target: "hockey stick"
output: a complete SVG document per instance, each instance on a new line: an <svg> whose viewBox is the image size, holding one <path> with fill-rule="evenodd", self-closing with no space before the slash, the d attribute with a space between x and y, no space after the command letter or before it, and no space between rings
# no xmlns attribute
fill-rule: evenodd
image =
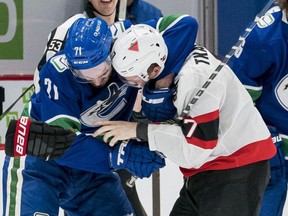
<svg viewBox="0 0 288 216"><path fill-rule="evenodd" d="M153 216L160 216L160 200L160 171L158 170L152 173L152 197L153 201L152 204Z"/></svg>
<svg viewBox="0 0 288 216"><path fill-rule="evenodd" d="M127 0L120 0L119 5L119 19L124 20L126 19L126 14L127 4Z"/></svg>
<svg viewBox="0 0 288 216"><path fill-rule="evenodd" d="M33 84L27 88L12 104L2 113L0 117L0 122L15 105L30 89L35 85ZM5 144L0 143L0 151L5 149Z"/></svg>
<svg viewBox="0 0 288 216"><path fill-rule="evenodd" d="M228 63L231 58L236 52L248 36L252 30L253 30L257 23L260 19L270 8L273 4L275 0L270 0L261 11L259 14L257 14L254 20L251 25L247 28L246 28L244 33L239 38L237 42L231 49L227 55L226 53L224 60L219 64L215 70L210 76L206 82L202 85L201 89L197 91L196 95L191 100L185 108L175 122L179 122L183 120L184 116L186 116L202 95L224 66Z"/></svg>
<svg viewBox="0 0 288 216"><path fill-rule="evenodd" d="M21 98L35 85L33 84L27 88L12 104L2 113L0 117L0 121L8 114L6 113L10 113L9 112Z"/></svg>

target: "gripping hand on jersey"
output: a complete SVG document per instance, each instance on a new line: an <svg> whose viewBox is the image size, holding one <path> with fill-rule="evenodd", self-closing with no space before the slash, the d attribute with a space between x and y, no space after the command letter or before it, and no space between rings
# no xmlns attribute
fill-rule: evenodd
<svg viewBox="0 0 288 216"><path fill-rule="evenodd" d="M173 102L173 96L174 90L173 88L157 89L152 89L150 83L149 85L149 81L143 88L142 102L141 104L142 108L142 112L148 120L152 121L153 122L163 122L167 120L173 119L175 115L177 110L174 105Z"/></svg>
<svg viewBox="0 0 288 216"><path fill-rule="evenodd" d="M8 129L6 133L5 142L5 155L12 157L17 157L26 155L30 155L36 157L47 160L60 158L70 147L73 141L76 137L75 133L69 130L67 130L59 126L51 126L43 122L36 121L32 121L27 117L23 116L17 120L11 120Z"/></svg>
<svg viewBox="0 0 288 216"><path fill-rule="evenodd" d="M110 150L110 158L111 166L115 169L113 170L125 169L134 175L140 178L149 177L155 171L165 166L165 160L163 156L159 153L155 151L150 151L147 142L138 142L135 140L129 140L127 141L123 141Z"/></svg>

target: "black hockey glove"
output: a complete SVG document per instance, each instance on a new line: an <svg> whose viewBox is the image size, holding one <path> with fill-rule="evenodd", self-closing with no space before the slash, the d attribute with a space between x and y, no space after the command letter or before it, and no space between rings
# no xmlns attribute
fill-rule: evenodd
<svg viewBox="0 0 288 216"><path fill-rule="evenodd" d="M18 157L26 155L26 154L47 160L60 158L70 147L73 141L76 137L75 133L69 130L67 130L59 126L51 126L43 122L36 121L32 121L27 117L22 116L19 120L11 120L8 129L6 133L5 142L5 155L12 157Z"/></svg>

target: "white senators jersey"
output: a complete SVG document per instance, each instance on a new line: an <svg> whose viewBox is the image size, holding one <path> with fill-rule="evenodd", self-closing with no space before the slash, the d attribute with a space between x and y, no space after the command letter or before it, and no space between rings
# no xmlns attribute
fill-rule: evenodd
<svg viewBox="0 0 288 216"><path fill-rule="evenodd" d="M161 152L174 162L179 165L182 172L185 177L189 177L201 171L229 169L272 158L276 152L275 147L271 139L270 134L262 118L257 110L254 106L251 97L230 68L225 65L189 112L184 118L182 125L149 124L148 133L149 144L151 150L157 150ZM182 67L175 79L176 93L174 104L177 110L179 116L187 105L217 67L221 63L208 50L200 46L196 46Z"/></svg>

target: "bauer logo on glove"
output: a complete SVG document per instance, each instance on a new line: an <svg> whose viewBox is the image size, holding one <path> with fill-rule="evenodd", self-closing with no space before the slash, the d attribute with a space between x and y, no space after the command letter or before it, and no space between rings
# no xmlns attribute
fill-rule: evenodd
<svg viewBox="0 0 288 216"><path fill-rule="evenodd" d="M67 130L59 126L51 126L43 122L36 121L32 121L27 117L23 116L17 120L11 120L8 128L6 133L5 142L5 155L12 157L18 157L26 155L26 154L47 160L60 158L70 147L73 141L76 137L75 133L69 130Z"/></svg>

